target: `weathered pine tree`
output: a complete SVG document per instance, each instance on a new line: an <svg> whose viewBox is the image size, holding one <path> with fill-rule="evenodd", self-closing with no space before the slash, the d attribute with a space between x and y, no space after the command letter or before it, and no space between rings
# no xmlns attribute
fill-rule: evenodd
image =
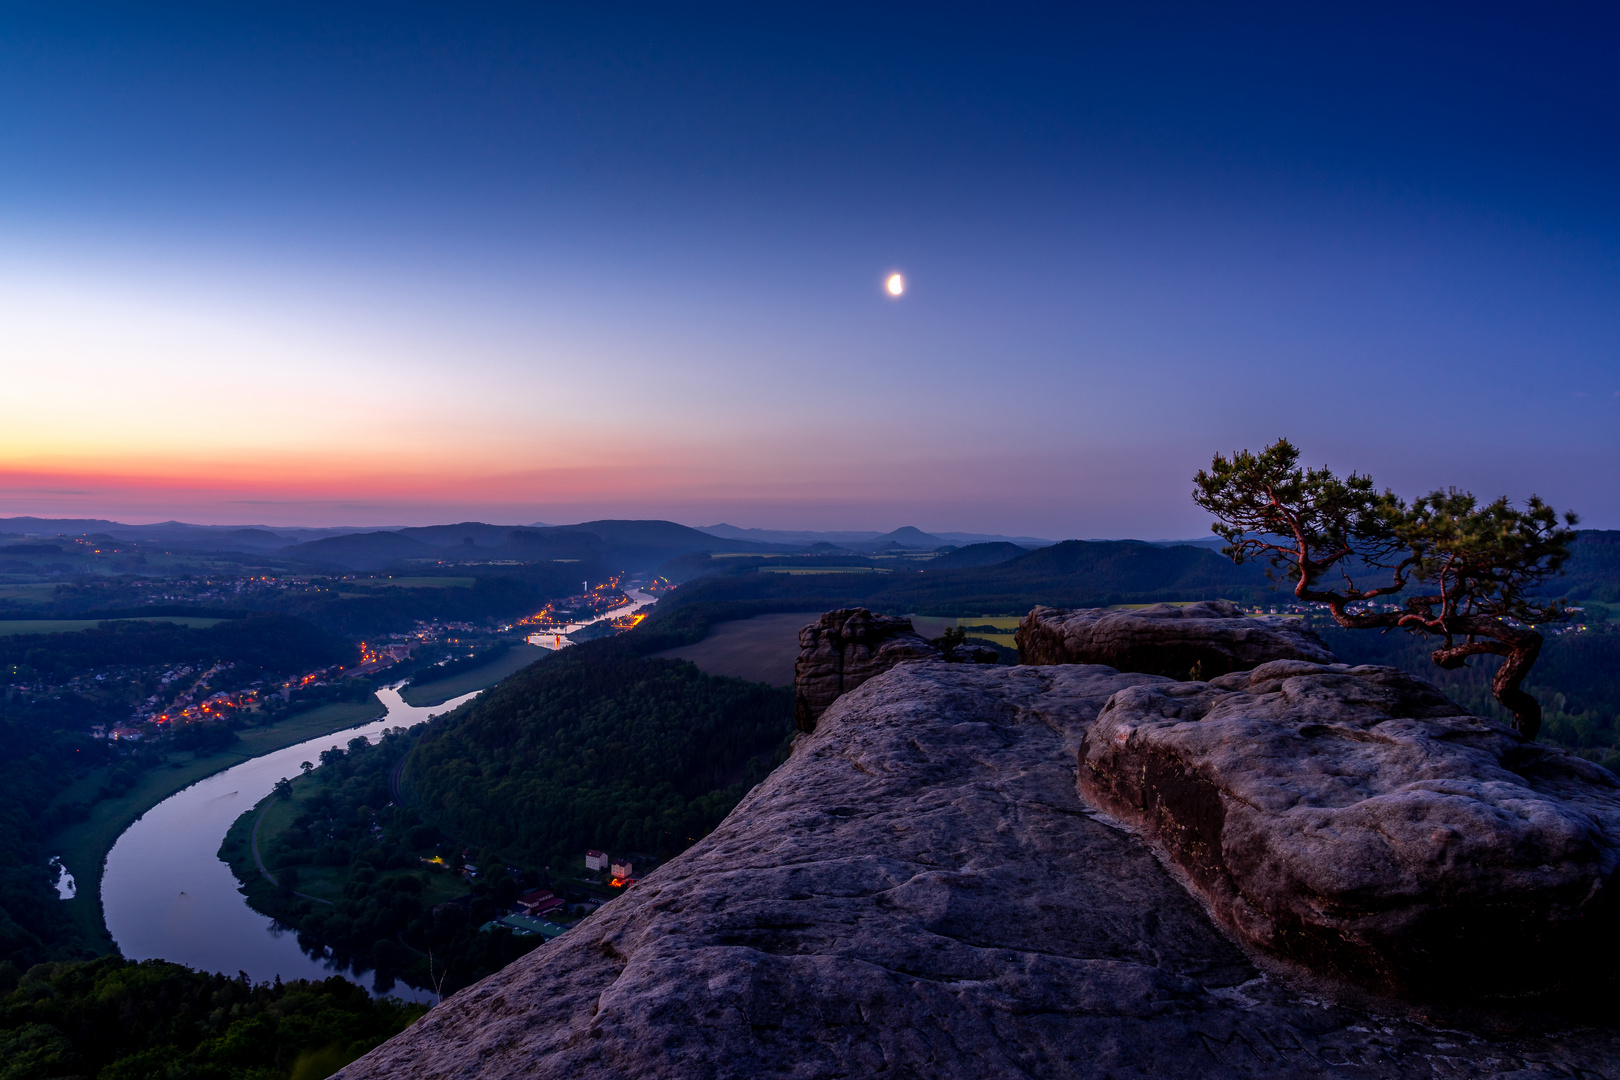
<svg viewBox="0 0 1620 1080"><path fill-rule="evenodd" d="M1369 477L1354 473L1342 479L1327 469L1300 468L1298 450L1285 439L1261 451L1216 455L1210 468L1195 475L1194 501L1218 519L1211 529L1229 542L1224 552L1238 563L1262 558L1289 580L1298 599L1325 605L1340 626L1358 629L1399 629L1441 637L1430 658L1443 669L1460 668L1472 655L1493 654L1504 658L1491 683L1495 698L1514 715L1514 726L1524 737L1534 739L1540 727L1541 706L1521 687L1544 642L1536 626L1570 617L1564 602L1539 596L1539 587L1560 571L1575 533L1576 514L1559 515L1536 495L1520 510L1504 497L1482 506L1471 493L1451 489L1429 493L1408 505L1389 490L1379 491Z"/></svg>

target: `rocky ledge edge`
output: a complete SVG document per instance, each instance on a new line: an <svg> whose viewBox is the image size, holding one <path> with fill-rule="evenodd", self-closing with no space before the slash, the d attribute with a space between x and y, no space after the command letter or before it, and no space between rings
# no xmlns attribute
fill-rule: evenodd
<svg viewBox="0 0 1620 1080"><path fill-rule="evenodd" d="M1108 814L1082 796L1076 768L1083 758L1087 790L1102 793L1109 744L1123 743L1118 769L1135 768L1132 746L1173 746L1175 729L1256 710L1234 696L1299 701L1302 689L1349 712L1386 706L1378 678L1363 670L1250 674L1225 684L1184 683L1092 665L989 667L919 659L877 674L827 708L787 762L745 798L715 832L567 935L445 1001L422 1021L337 1074L347 1080L387 1077L1061 1077L1186 1076L1211 1077L1614 1076L1620 1036L1608 1027L1521 1028L1516 1035L1440 1028L1307 995L1268 975L1216 920L1238 925L1186 867L1185 846L1168 840L1177 823L1120 825L1133 806L1160 805L1117 783L1107 789ZM1455 722L1462 736L1432 740L1475 750L1495 737L1417 690L1396 686L1433 715L1405 719ZM1570 774L1520 784L1528 796L1587 799L1591 778ZM1323 737L1298 725L1300 743L1357 742L1352 734ZM1218 753L1182 767L1212 769ZM1331 720L1352 732L1370 720ZM1248 791L1231 773L1232 796Z"/></svg>

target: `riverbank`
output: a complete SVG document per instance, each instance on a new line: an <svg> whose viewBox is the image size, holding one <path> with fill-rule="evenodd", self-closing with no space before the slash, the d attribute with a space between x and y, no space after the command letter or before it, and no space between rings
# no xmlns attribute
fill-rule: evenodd
<svg viewBox="0 0 1620 1080"><path fill-rule="evenodd" d="M201 756L184 751L170 755L170 767L145 770L122 796L94 801L88 818L59 830L46 842L75 880L76 896L64 902L90 948L103 955L117 950L106 927L101 895L102 877L108 853L125 830L165 799L199 781L245 761L314 738L360 726L383 714L384 704L374 696L369 701L332 703L287 717L268 727L242 729L239 742L222 751ZM90 801L111 770L97 770L62 793L61 802Z"/></svg>
<svg viewBox="0 0 1620 1080"><path fill-rule="evenodd" d="M480 927L501 915L521 887L491 867L471 887L460 872L462 846L421 822L414 812L387 799L389 781L417 739L420 727L390 732L371 745L356 741L312 770L272 789L235 817L218 850L248 908L278 925L296 932L296 940L313 956L357 980L371 973L378 992L399 992L400 984L424 993L438 988L447 993L480 978L542 943L511 932L486 934Z"/></svg>
<svg viewBox="0 0 1620 1080"><path fill-rule="evenodd" d="M291 921L295 913L287 911L287 898L276 875L288 868L270 864L278 862L273 853L279 850L282 837L311 806L323 788L318 773L290 778L290 798L274 792L236 818L220 847L218 857L229 866L250 908L269 917ZM352 878L350 866L324 866L306 862L295 866L296 895L318 904L333 904L345 899ZM470 891L459 874L450 871L421 868L415 872L424 885L420 901L429 910L441 903L457 901Z"/></svg>
<svg viewBox="0 0 1620 1080"><path fill-rule="evenodd" d="M408 686L401 691L402 700L414 707L430 707L439 705L455 697L491 686L532 663L551 655L553 651L524 642L516 645L491 663L459 675L418 686Z"/></svg>

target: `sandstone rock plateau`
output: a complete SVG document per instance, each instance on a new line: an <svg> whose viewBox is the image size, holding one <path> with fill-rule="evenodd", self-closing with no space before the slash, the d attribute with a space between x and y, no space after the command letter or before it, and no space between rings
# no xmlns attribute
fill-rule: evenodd
<svg viewBox="0 0 1620 1080"><path fill-rule="evenodd" d="M1079 788L1090 801L1138 828L1165 852L1215 914L1242 942L1292 960L1311 973L1418 1000L1509 998L1588 985L1597 970L1612 970L1620 911L1620 783L1611 773L1565 751L1529 743L1501 725L1469 715L1429 685L1396 669L1279 661L1203 683L1159 683L1128 688L1113 696L1081 742Z"/></svg>
<svg viewBox="0 0 1620 1080"><path fill-rule="evenodd" d="M1037 606L1023 619L1015 634L1021 664L1102 664L1122 670L1156 674L1178 679L1215 677L1283 658L1331 664L1337 660L1321 640L1298 619L1275 616L1246 616L1238 606L1222 600L1181 605L1159 604L1137 610L1086 609L1068 610Z"/></svg>
<svg viewBox="0 0 1620 1080"><path fill-rule="evenodd" d="M996 663L995 651L976 646L957 646L947 653L915 632L909 618L874 614L865 608L831 610L799 632L801 652L796 662L795 724L801 732L813 732L817 719L838 697L902 662L940 659L956 662Z"/></svg>
<svg viewBox="0 0 1620 1080"><path fill-rule="evenodd" d="M1502 1037L1439 1029L1302 996L1261 972L1138 836L1087 803L1076 786L1078 753L1094 753L1093 721L1112 698L1118 720L1151 694L1183 710L1206 698L1265 697L1272 683L1212 688L1094 666L1001 667L915 661L882 672L829 706L778 769L709 836L568 933L438 1006L417 1024L337 1074L347 1080L415 1078L821 1078L1400 1077L1615 1076L1620 1034L1601 1027ZM1458 739L1433 738L1471 753L1492 738L1457 718ZM1336 673L1346 689L1383 701L1377 679ZM1334 685L1306 682L1333 716L1362 706L1332 704ZM1361 745L1350 735L1318 736L1284 725L1286 738ZM1560 773L1577 797L1586 798L1588 778ZM1416 707L1437 715L1444 707L1414 691ZM1362 721L1323 720L1359 732Z"/></svg>

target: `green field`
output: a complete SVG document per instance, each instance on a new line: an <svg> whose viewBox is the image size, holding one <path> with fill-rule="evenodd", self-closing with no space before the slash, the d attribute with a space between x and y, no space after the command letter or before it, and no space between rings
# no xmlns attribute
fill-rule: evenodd
<svg viewBox="0 0 1620 1080"><path fill-rule="evenodd" d="M978 633L970 631L968 635L971 639L989 641L1007 648L1016 648L1017 645L1015 634L1002 634Z"/></svg>
<svg viewBox="0 0 1620 1080"><path fill-rule="evenodd" d="M1022 616L1001 616L997 617L968 617L956 620L957 626L969 628L966 631L969 637L989 641L1007 648L1016 648L1017 644L1014 633L1021 621ZM979 628L992 627L1001 632L993 632Z"/></svg>
<svg viewBox="0 0 1620 1080"><path fill-rule="evenodd" d="M876 573L888 574L892 571L888 568L858 566L846 567L792 567L769 566L757 568L759 573L769 573L795 575L855 574Z"/></svg>
<svg viewBox="0 0 1620 1080"><path fill-rule="evenodd" d="M0 620L0 636L69 632L94 629L103 621L124 622L166 622L199 629L211 627L224 620L219 618L190 616L164 616L141 619L93 620Z"/></svg>
<svg viewBox="0 0 1620 1080"><path fill-rule="evenodd" d="M911 620L915 631L922 636L932 640L942 635L947 629L965 628L969 638L990 641L1007 648L1017 648L1014 633L1022 617L1012 616L990 616L948 617L911 615ZM994 629L980 629L987 627Z"/></svg>
<svg viewBox="0 0 1620 1080"><path fill-rule="evenodd" d="M0 600L9 600L30 603L46 603L54 597L58 585L54 583L29 583L24 584L0 585Z"/></svg>
<svg viewBox="0 0 1620 1080"><path fill-rule="evenodd" d="M652 654L656 657L689 660L707 674L740 678L776 686L787 686L793 684L795 662L799 653L798 630L820 617L820 611L764 615L715 624L706 637L696 643Z"/></svg>
<svg viewBox="0 0 1620 1080"><path fill-rule="evenodd" d="M531 663L552 655L552 651L525 642L514 646L506 653L489 664L465 673L418 687L406 687L400 694L406 703L414 707L438 705L455 697L491 686Z"/></svg>
<svg viewBox="0 0 1620 1080"><path fill-rule="evenodd" d="M269 727L241 730L241 741L225 752L199 757L186 751L170 755L171 767L145 771L124 795L93 803L88 819L65 827L45 842L73 876L78 891L67 908L80 925L89 946L110 953L114 947L104 923L100 897L101 878L108 852L121 834L142 815L170 795L206 777L254 757L316 737L362 725L381 714L383 706L374 696L370 702L328 704L288 717ZM91 801L113 771L109 768L95 771L70 787L60 798L59 802Z"/></svg>
<svg viewBox="0 0 1620 1080"><path fill-rule="evenodd" d="M377 577L354 580L353 584L407 588L472 588L476 581L474 577L449 577L427 576L405 577Z"/></svg>

